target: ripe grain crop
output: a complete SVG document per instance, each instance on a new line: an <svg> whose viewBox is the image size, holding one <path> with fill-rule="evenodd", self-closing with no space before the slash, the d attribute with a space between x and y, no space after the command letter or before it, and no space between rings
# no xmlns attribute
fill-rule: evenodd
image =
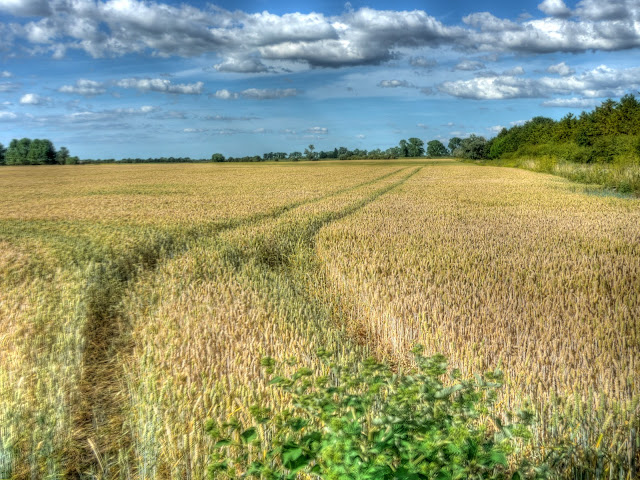
<svg viewBox="0 0 640 480"><path fill-rule="evenodd" d="M554 440L575 439L602 452L595 462L612 475L627 472L630 429L638 423L640 319L640 207L638 200L591 195L564 180L521 170L483 168L454 162L417 160L398 162L335 162L268 164L107 165L56 167L5 167L0 170L0 340L0 412L0 478L204 478L211 446L202 423L232 414L246 420L251 403L282 409L288 400L268 389L259 364L261 356L295 357L318 368L313 352L320 346L336 352L340 361L357 361L372 352L402 368L408 350L417 342L452 359L454 365L470 373L501 365L509 378L502 402L516 408L529 400L542 416L536 435L540 453Z"/></svg>
<svg viewBox="0 0 640 480"><path fill-rule="evenodd" d="M3 196L0 211L1 272L0 337L11 349L0 357L0 477L25 478L46 476L93 475L103 478L146 475L144 464L136 461L139 438L130 426L145 422L135 415L137 404L124 381L132 349L128 295L141 280L152 282L154 269L174 256L181 257L199 242L212 241L219 232L279 216L294 207L345 191L399 170L392 165L376 169L365 166L348 167L314 164L295 166L180 165L132 167L127 165L66 168L3 168L0 175ZM207 452L200 450L198 465L202 466ZM184 271L174 281L184 282Z"/></svg>
<svg viewBox="0 0 640 480"><path fill-rule="evenodd" d="M639 422L640 372L640 200L587 195L565 180L523 171L446 164L424 170L401 187L355 214L323 229L318 241L318 253L328 271L329 281L348 305L348 326L353 336L376 349L378 355L402 363L414 343L424 344L430 353L444 353L462 372L473 373L501 364L509 381L502 401L514 407L527 399L544 415L538 434L541 442L563 434L595 447L602 432L613 467L631 464L630 443ZM572 428L562 422L574 421Z"/></svg>

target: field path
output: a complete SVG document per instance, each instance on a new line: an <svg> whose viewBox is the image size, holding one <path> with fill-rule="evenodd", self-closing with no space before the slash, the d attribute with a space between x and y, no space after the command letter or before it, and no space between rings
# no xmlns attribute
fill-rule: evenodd
<svg viewBox="0 0 640 480"><path fill-rule="evenodd" d="M85 341L77 400L73 408L74 445L69 454L68 464L71 468L70 474L77 478L85 478L89 475L100 478L117 478L123 475L122 469L115 466L132 462L133 450L130 437L124 425L128 400L126 396L127 386L123 384L123 362L132 352L131 326L123 311L122 301L128 286L143 274L149 273L166 260L187 251L190 245L202 239L210 241L222 233L244 228L250 228L274 221L297 209L306 208L361 189L374 186L406 171L407 167L397 169L373 179L319 196L284 205L268 212L223 222L214 222L196 227L186 232L151 234L149 238L126 254L116 258L103 259L90 266L85 297L86 319L83 334ZM339 212L333 212L319 219L305 235L314 234L327 221L338 219L355 211L403 182L419 170L415 169L400 180L378 190L374 194Z"/></svg>

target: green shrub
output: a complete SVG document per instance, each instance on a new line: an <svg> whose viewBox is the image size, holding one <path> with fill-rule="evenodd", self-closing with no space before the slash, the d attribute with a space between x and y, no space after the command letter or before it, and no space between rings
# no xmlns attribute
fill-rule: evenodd
<svg viewBox="0 0 640 480"><path fill-rule="evenodd" d="M395 373L387 366L369 358L361 366L330 363L327 352L319 352L326 365L326 375L315 376L310 368L300 368L291 376L274 376L270 382L291 397L290 407L275 415L258 405L250 408L256 424L244 428L234 417L221 424L210 422L206 426L215 443L209 474L212 479L229 478L295 479L301 474L311 475L302 478L376 480L395 479L542 478L546 473L544 469L523 465L517 470L509 460L531 435L528 426L533 414L526 412L503 416L495 414L494 402L503 377L498 370L472 379L462 379L458 371L450 371L446 387L442 379L449 370L443 356L424 357L419 348L414 351L416 368L404 373ZM272 375L277 362L267 357L262 363Z"/></svg>

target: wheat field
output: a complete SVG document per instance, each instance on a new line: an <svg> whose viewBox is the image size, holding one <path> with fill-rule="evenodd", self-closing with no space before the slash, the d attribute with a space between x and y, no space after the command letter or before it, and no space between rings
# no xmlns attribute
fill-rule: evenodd
<svg viewBox="0 0 640 480"><path fill-rule="evenodd" d="M409 160L250 164L108 165L56 167L5 167L0 170L0 425L0 478L167 479L204 478L211 446L202 426L208 418L222 419L232 413L242 418L255 401L278 409L288 401L267 387L260 365L261 356L294 357L314 366L316 348L328 348L344 361L355 361L372 354L403 369L416 342L448 357L453 365L470 374L501 366L507 376L500 403L513 409L530 404L539 414L533 454L541 456L549 442L564 440L599 449L609 478L627 478L638 449L634 434L640 421L640 202L550 176L521 170L481 167L450 161Z"/></svg>

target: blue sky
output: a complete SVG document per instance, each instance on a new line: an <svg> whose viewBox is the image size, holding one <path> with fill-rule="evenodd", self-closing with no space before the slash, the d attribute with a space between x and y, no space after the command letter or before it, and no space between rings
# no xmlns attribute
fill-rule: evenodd
<svg viewBox="0 0 640 480"><path fill-rule="evenodd" d="M181 156L208 158L215 152L236 156L275 151L302 151L311 143L321 150L341 146L352 148L389 148L403 138L418 137L426 141L475 134L491 137L501 129L540 115L555 118L593 108L605 99L640 91L640 0L514 1L341 1L333 0L309 2L251 0L206 2L115 0L0 0L0 142L6 146L13 137L47 138L82 158Z"/></svg>

